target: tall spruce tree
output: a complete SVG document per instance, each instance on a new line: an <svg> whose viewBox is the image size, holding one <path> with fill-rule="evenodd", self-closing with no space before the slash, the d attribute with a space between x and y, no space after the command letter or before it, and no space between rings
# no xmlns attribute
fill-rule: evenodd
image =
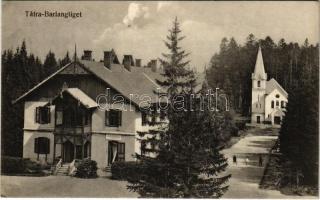
<svg viewBox="0 0 320 200"><path fill-rule="evenodd" d="M184 61L188 54L179 46L179 42L184 38L179 36L180 30L178 22L176 18L165 43L170 52L163 54L164 59L159 59L164 71L164 81L157 81L160 86L167 89L167 93L170 105L166 111L168 120L168 124L157 124L158 127L148 132L144 132L140 133L142 145L142 155L136 154L142 168L136 173L139 173L138 179L129 179L130 184L128 188L139 193L143 197L158 197L173 198L182 197L186 198L197 197L209 197L213 198L220 197L227 189L226 182L230 175L220 177L219 173L225 170L227 163L225 158L219 151L219 127L223 124L220 120L221 118L218 113L213 113L209 108L207 104L202 104L198 101L191 101L195 86L195 77L192 71L187 69L188 61Z"/></svg>

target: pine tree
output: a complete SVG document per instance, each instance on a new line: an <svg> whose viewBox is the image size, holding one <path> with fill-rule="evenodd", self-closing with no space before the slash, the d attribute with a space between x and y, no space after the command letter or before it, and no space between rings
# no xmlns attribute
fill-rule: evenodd
<svg viewBox="0 0 320 200"><path fill-rule="evenodd" d="M195 83L194 73L186 68L189 62L184 60L188 55L178 44L184 37L179 36L180 30L178 22L176 18L173 24L173 28L169 30L168 41L164 43L168 48L170 52L163 55L164 59L159 59L164 69L164 81L158 81L159 85L167 89L168 100L171 104L166 111L167 112L168 124L157 124L160 126L146 133L140 133L142 145L142 151L146 153L141 155L137 154L137 157L141 164L140 178L136 179L129 179L130 184L128 188L139 193L143 197L162 197L171 198L182 197L186 198L197 197L220 197L228 188L225 184L230 175L219 177L219 173L225 170L227 163L225 158L219 151L219 144L218 140L220 121L219 115L211 112L206 105L203 112L198 101L190 101L194 91ZM177 97L184 100L184 109L179 111L180 103L176 104Z"/></svg>
<svg viewBox="0 0 320 200"><path fill-rule="evenodd" d="M55 54L50 50L46 57L44 62L43 64L43 68L44 74L46 77L50 75L56 71L57 71L58 67L57 62L55 56Z"/></svg>
<svg viewBox="0 0 320 200"><path fill-rule="evenodd" d="M60 63L60 67L62 67L71 62L71 60L69 56L69 53L68 50L65 56L61 61L62 62L58 62Z"/></svg>

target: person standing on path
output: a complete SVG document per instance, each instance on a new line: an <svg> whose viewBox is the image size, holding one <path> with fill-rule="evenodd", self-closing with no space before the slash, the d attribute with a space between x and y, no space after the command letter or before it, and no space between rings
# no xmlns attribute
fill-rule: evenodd
<svg viewBox="0 0 320 200"><path fill-rule="evenodd" d="M236 155L233 155L233 164L237 165L237 159Z"/></svg>
<svg viewBox="0 0 320 200"><path fill-rule="evenodd" d="M259 166L262 166L263 162L262 156L260 154L259 156Z"/></svg>
<svg viewBox="0 0 320 200"><path fill-rule="evenodd" d="M249 158L247 156L245 159L245 165L248 165L249 161Z"/></svg>

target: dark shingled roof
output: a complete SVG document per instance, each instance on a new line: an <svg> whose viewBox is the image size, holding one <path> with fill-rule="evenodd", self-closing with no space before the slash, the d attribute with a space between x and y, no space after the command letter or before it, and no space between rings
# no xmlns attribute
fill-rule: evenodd
<svg viewBox="0 0 320 200"><path fill-rule="evenodd" d="M80 60L81 66L108 84L116 90L126 98L130 100L134 103L139 106L145 102L151 100L152 103L156 103L158 100L157 92L163 93L166 91L156 83L156 80L163 80L163 77L160 72L154 72L149 68L132 66L130 71L124 68L124 66L120 64L112 64L110 69L104 66L104 62L100 62L85 60ZM54 73L24 94L12 102L15 103L23 99L42 85L49 80L58 74L69 66L73 66L71 62ZM204 79L204 74L197 74L198 80L198 84L197 88L200 88ZM142 94L151 98L141 98ZM135 97L135 94L140 95ZM161 100L165 100L162 97Z"/></svg>

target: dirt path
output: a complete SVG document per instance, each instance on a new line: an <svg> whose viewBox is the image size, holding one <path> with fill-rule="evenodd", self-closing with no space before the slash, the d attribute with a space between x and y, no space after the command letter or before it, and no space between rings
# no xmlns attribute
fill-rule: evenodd
<svg viewBox="0 0 320 200"><path fill-rule="evenodd" d="M270 134L270 131L256 128L252 129L248 129L249 133L230 148L222 151L228 159L229 165L227 172L233 174L229 182L229 190L224 194L223 198L291 198L303 198L300 196L290 196L282 194L276 190L268 190L259 188L259 183L263 174L264 168L267 158L269 150L274 144L277 138L274 134ZM233 164L232 159L233 155L237 155L237 164ZM261 155L263 159L263 166L259 166L259 155ZM247 166L245 163L245 158L249 159ZM307 198L316 198L311 196L306 197Z"/></svg>

